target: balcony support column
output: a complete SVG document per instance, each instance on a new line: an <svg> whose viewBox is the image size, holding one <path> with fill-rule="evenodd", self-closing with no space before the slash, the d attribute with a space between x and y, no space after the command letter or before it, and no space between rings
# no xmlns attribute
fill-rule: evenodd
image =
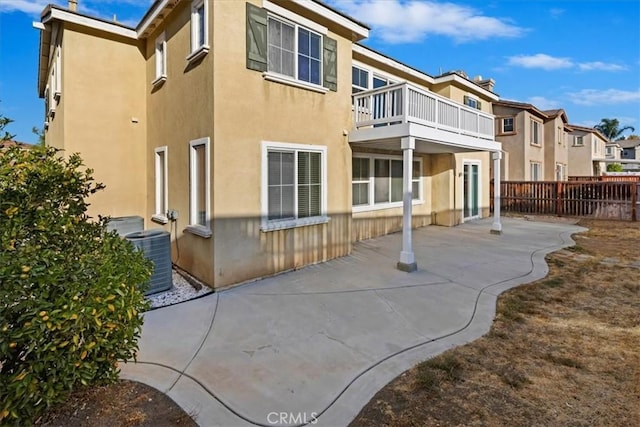
<svg viewBox="0 0 640 427"><path fill-rule="evenodd" d="M501 166L502 152L497 151L492 153L492 158L494 162L494 217L493 224L491 230L491 234L502 234L501 213Z"/></svg>
<svg viewBox="0 0 640 427"><path fill-rule="evenodd" d="M412 184L413 162L413 152L415 148L415 138L411 137L405 137L401 139L401 147L403 151L403 211L402 234L403 238L402 243L402 249L397 267L400 271L411 272L418 270L412 246Z"/></svg>

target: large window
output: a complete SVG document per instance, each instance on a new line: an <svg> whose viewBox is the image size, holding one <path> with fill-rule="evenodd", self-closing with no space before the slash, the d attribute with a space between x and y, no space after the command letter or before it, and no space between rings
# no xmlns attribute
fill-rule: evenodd
<svg viewBox="0 0 640 427"><path fill-rule="evenodd" d="M209 49L208 42L208 1L204 0L193 0L191 7L191 54L186 58L189 60L194 60L207 53Z"/></svg>
<svg viewBox="0 0 640 427"><path fill-rule="evenodd" d="M403 198L403 162L400 156L368 156L366 157L353 157L352 162L352 203L354 207L363 208L371 207L376 208L392 207L401 205ZM412 182L412 200L421 200L421 159L413 161Z"/></svg>
<svg viewBox="0 0 640 427"><path fill-rule="evenodd" d="M168 148L166 146L155 149L155 213L152 218L155 222L166 223L167 221L166 213L168 208L168 165L167 156Z"/></svg>
<svg viewBox="0 0 640 427"><path fill-rule="evenodd" d="M530 143L534 145L541 145L541 140L542 124L537 121L532 119L530 122L531 126L530 127Z"/></svg>
<svg viewBox="0 0 640 427"><path fill-rule="evenodd" d="M530 165L530 180L533 181L538 181L542 180L542 164L539 162L531 162Z"/></svg>
<svg viewBox="0 0 640 427"><path fill-rule="evenodd" d="M263 231L286 228L317 223L326 222L326 167L325 163L326 147L275 143L263 143Z"/></svg>
<svg viewBox="0 0 640 427"><path fill-rule="evenodd" d="M211 235L209 223L210 217L210 169L209 138L202 138L190 142L190 213L189 220L190 224L188 230L207 238Z"/></svg>
<svg viewBox="0 0 640 427"><path fill-rule="evenodd" d="M268 21L268 71L288 76L298 80L318 85L322 85L322 36L303 27L269 16Z"/></svg>

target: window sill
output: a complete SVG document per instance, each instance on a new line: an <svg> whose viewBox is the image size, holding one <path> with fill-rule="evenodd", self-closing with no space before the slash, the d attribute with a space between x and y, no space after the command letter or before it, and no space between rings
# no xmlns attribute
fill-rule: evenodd
<svg viewBox="0 0 640 427"><path fill-rule="evenodd" d="M497 134L497 136L505 136L514 135L518 134L514 131L510 131L506 132L502 132Z"/></svg>
<svg viewBox="0 0 640 427"><path fill-rule="evenodd" d="M267 232L300 227L323 224L330 222L330 217L324 216L319 216L317 217L278 221L269 221L262 224L261 229L262 232Z"/></svg>
<svg viewBox="0 0 640 427"><path fill-rule="evenodd" d="M203 57L209 52L210 48L208 45L202 45L186 57L187 62L190 63L194 62Z"/></svg>
<svg viewBox="0 0 640 427"><path fill-rule="evenodd" d="M185 228L184 232L185 231L203 238L209 238L213 235L210 229L201 225L189 225Z"/></svg>
<svg viewBox="0 0 640 427"><path fill-rule="evenodd" d="M533 143L533 142L529 144L532 146L537 147L541 147L541 144Z"/></svg>
<svg viewBox="0 0 640 427"><path fill-rule="evenodd" d="M294 79L294 78L287 76L267 71L262 74L265 80L284 84L308 90L324 94L330 90L322 86Z"/></svg>
<svg viewBox="0 0 640 427"><path fill-rule="evenodd" d="M158 214L154 214L151 218L152 221L161 224L166 224L168 223L168 219L166 216Z"/></svg>
<svg viewBox="0 0 640 427"><path fill-rule="evenodd" d="M164 84L164 83L167 79L167 77L166 75L162 75L153 80L152 83L151 83L153 87L158 87Z"/></svg>
<svg viewBox="0 0 640 427"><path fill-rule="evenodd" d="M403 206L403 202L394 202L392 203L381 204L367 205L360 205L352 207L352 212L355 213L373 211L381 210L385 209L402 208ZM424 204L424 200L412 200L412 206L420 205Z"/></svg>

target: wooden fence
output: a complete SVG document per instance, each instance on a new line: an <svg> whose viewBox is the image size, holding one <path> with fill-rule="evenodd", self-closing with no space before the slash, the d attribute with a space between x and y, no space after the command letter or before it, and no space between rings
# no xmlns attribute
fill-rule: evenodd
<svg viewBox="0 0 640 427"><path fill-rule="evenodd" d="M601 182L640 182L640 175L604 175L602 176L569 176L567 181L578 181Z"/></svg>
<svg viewBox="0 0 640 427"><path fill-rule="evenodd" d="M604 219L637 220L640 197L640 182L571 181L567 182L543 181L502 181L501 186L501 208L503 212L596 218ZM493 211L493 180L491 186L491 208Z"/></svg>

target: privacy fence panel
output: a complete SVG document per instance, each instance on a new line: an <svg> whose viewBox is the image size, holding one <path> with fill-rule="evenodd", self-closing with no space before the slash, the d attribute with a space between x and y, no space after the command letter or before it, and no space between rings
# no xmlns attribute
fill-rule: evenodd
<svg viewBox="0 0 640 427"><path fill-rule="evenodd" d="M640 196L640 182L594 181L570 181L566 182L544 181L506 181L501 183L501 208L503 212L565 216L606 219L631 220L637 220ZM493 207L493 199L491 205Z"/></svg>

